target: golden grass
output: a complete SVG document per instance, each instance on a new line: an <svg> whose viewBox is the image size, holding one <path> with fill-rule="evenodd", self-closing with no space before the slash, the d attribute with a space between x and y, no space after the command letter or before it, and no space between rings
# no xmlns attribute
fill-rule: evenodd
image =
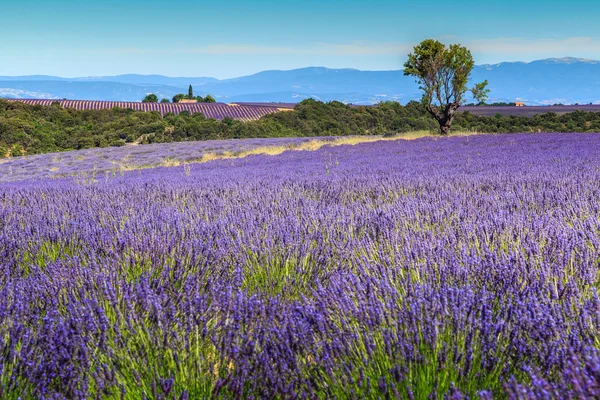
<svg viewBox="0 0 600 400"><path fill-rule="evenodd" d="M217 160L232 159L238 159L253 155L270 155L274 156L279 155L286 151L315 151L327 146L353 145L383 141L412 140L427 137L431 137L437 139L443 139L444 137L429 131L416 131L386 137L373 135L363 136L347 136L324 139L318 139L308 140L301 143L291 143L286 145L272 146L264 146L248 150L244 150L232 152L217 152L207 153L198 158L191 160L180 160L170 157L161 160L157 160L157 164L141 165L132 165L128 163L129 159L132 155L127 155L121 162L115 161L111 161L115 167L109 171L103 171L109 173L122 175L126 171L130 171L154 168L159 167L171 167L184 166L184 169L188 164L203 163ZM469 136L483 134L479 132L455 132L448 136ZM76 156L76 160L83 161L85 156ZM50 169L55 173L59 169L55 167ZM9 160L7 159L0 159L0 164Z"/></svg>
<svg viewBox="0 0 600 400"><path fill-rule="evenodd" d="M382 141L413 140L426 137L443 138L443 136L429 131L415 131L387 137L374 135L364 136L344 136L327 139L315 139L299 143L276 146L263 146L252 149L233 152L217 152L207 153L196 159L183 161L171 158L165 159L155 165L136 166L132 166L125 163L119 165L121 172L127 171L160 167L173 167L191 164L208 162L217 160L232 159L238 159L253 155L269 155L274 156L279 155L286 151L315 151L327 146L354 145ZM455 132L448 136L468 136L482 134L478 132Z"/></svg>
<svg viewBox="0 0 600 400"><path fill-rule="evenodd" d="M278 155L286 151L315 151L327 146L354 145L382 141L413 140L425 137L430 137L441 138L441 136L428 131L416 131L387 137L379 136L347 136L330 139L316 139L297 144L290 144L283 146L265 146L233 153L229 152L215 153L207 153L197 160L184 162L187 163L202 163L216 160L227 159L234 159L243 158L252 155ZM456 132L449 136L468 136L480 134L477 132ZM174 160L170 160L172 165L179 161ZM176 165L184 164L183 161Z"/></svg>

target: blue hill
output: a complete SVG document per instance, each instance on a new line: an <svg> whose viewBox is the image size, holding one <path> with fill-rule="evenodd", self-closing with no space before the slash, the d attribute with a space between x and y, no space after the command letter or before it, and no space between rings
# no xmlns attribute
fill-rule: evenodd
<svg viewBox="0 0 600 400"><path fill-rule="evenodd" d="M155 93L160 98L169 98L178 93L187 92L188 85L192 83L196 94L211 94L220 101L258 101L297 102L310 97L326 101L335 100L358 104L371 104L386 100L395 100L403 103L420 98L419 89L413 78L403 76L402 71L363 71L352 69L331 69L320 67L310 67L286 71L266 71L243 77L221 80L204 77L183 77L175 78L158 75L138 75L134 74L102 77L65 78L46 76L0 77L0 97L18 98L57 98L127 101L138 101L148 93ZM600 102L600 61L571 58L537 60L529 63L518 62L479 65L474 68L472 76L474 81L489 80L490 101L511 101L520 100L532 105L561 103L568 104L578 103L583 104Z"/></svg>

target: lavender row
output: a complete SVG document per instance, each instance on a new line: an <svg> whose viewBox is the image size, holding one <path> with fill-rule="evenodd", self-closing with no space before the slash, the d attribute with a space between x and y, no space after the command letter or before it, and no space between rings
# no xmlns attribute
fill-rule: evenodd
<svg viewBox="0 0 600 400"><path fill-rule="evenodd" d="M129 172L95 184L82 184L71 178L0 185L0 318L0 398L32 398L417 398L597 398L600 394L600 301L597 294L600 254L600 134L547 134L543 135L496 135L386 142L326 148L313 152L288 152L276 157L258 156L193 165L185 175L178 167Z"/></svg>
<svg viewBox="0 0 600 400"><path fill-rule="evenodd" d="M11 99L7 101L15 101L31 105L48 106L57 103L64 107L79 110L97 110L117 108L130 109L137 111L152 112L150 111L158 112L163 116L168 113L178 114L185 111L191 114L200 113L206 117L221 120L228 117L234 119L245 121L257 120L264 116L278 111L277 108L256 105L252 106L239 105L235 104L230 105L225 103L183 103L181 104L163 103L125 102L86 100L63 100L41 99L23 99L13 100Z"/></svg>

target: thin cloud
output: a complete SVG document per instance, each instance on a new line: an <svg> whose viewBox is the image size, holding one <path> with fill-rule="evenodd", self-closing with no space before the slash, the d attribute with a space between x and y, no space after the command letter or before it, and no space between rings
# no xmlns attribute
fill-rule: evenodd
<svg viewBox="0 0 600 400"><path fill-rule="evenodd" d="M321 42L306 46L268 46L237 44L220 44L192 47L154 48L149 49L141 48L121 48L88 50L87 54L116 54L120 55L153 54L182 54L231 55L272 55L277 56L298 55L377 56L407 55L416 43L402 42L375 43L367 42L333 43ZM519 59L526 61L541 57L559 57L596 54L600 52L600 39L589 37L574 37L562 39L530 39L511 37L472 40L451 36L446 36L437 38L445 43L460 43L465 45L475 53L487 59Z"/></svg>
<svg viewBox="0 0 600 400"><path fill-rule="evenodd" d="M560 57L596 54L600 52L600 40L592 37L572 37L563 39L535 39L513 38L504 38L473 40L465 43L474 53L485 55L489 58L494 57L508 57L525 61L535 59L541 57Z"/></svg>
<svg viewBox="0 0 600 400"><path fill-rule="evenodd" d="M403 43L391 43L377 44L362 42L353 42L355 43L343 44L334 44L320 43L317 47L321 54L350 55L394 55L408 52L413 48L413 44Z"/></svg>
<svg viewBox="0 0 600 400"><path fill-rule="evenodd" d="M90 55L125 55L134 54L132 55L139 54L159 54L164 53L164 51L155 49L130 48L113 48L111 49L87 49L81 52Z"/></svg>
<svg viewBox="0 0 600 400"><path fill-rule="evenodd" d="M328 43L316 43L310 46L294 47L268 46L262 46L238 44L219 44L195 47L183 47L168 49L117 48L113 49L108 49L88 50L87 54L116 54L120 55L133 54L196 54L219 55L337 55L341 56L354 55L390 55L408 51L413 47L409 44L395 43L380 44L360 42L336 44Z"/></svg>
<svg viewBox="0 0 600 400"><path fill-rule="evenodd" d="M258 54L302 54L301 50L297 49L284 47L262 46L230 44L223 44L221 45L212 45L199 47L174 49L173 51L177 53L196 54L228 55Z"/></svg>

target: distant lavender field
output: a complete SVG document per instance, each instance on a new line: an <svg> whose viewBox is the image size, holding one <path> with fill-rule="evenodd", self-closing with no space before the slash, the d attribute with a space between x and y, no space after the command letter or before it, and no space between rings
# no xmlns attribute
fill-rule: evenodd
<svg viewBox="0 0 600 400"><path fill-rule="evenodd" d="M263 147L284 146L293 147L312 140L330 140L334 138L322 137L312 137L310 138L277 138L255 139L220 140L169 143L89 149L65 152L36 155L6 159L0 159L0 182L24 180L54 178L72 176L84 178L94 174L99 178L107 174L116 174L128 170L169 165L171 163L183 163L197 161L207 154L234 154Z"/></svg>
<svg viewBox="0 0 600 400"><path fill-rule="evenodd" d="M288 152L273 157L257 155L238 160L221 160L181 167L145 169L82 183L73 177L0 183L0 398L5 399L419 399L598 399L600 390L600 134L513 134L389 141ZM177 143L164 156L197 144Z"/></svg>
<svg viewBox="0 0 600 400"><path fill-rule="evenodd" d="M212 118L221 120L227 117L243 121L248 121L257 120L264 116L278 111L277 107L269 106L262 106L258 104L252 106L238 105L231 105L223 103L155 103L133 102L126 102L75 100L22 99L9 99L8 101L20 102L31 105L50 106L55 103L59 103L63 108L70 108L78 110L94 110L111 109L115 107L147 112L151 111L160 113L163 116L168 113L178 114L184 111L191 113L189 114L201 113L207 118Z"/></svg>

